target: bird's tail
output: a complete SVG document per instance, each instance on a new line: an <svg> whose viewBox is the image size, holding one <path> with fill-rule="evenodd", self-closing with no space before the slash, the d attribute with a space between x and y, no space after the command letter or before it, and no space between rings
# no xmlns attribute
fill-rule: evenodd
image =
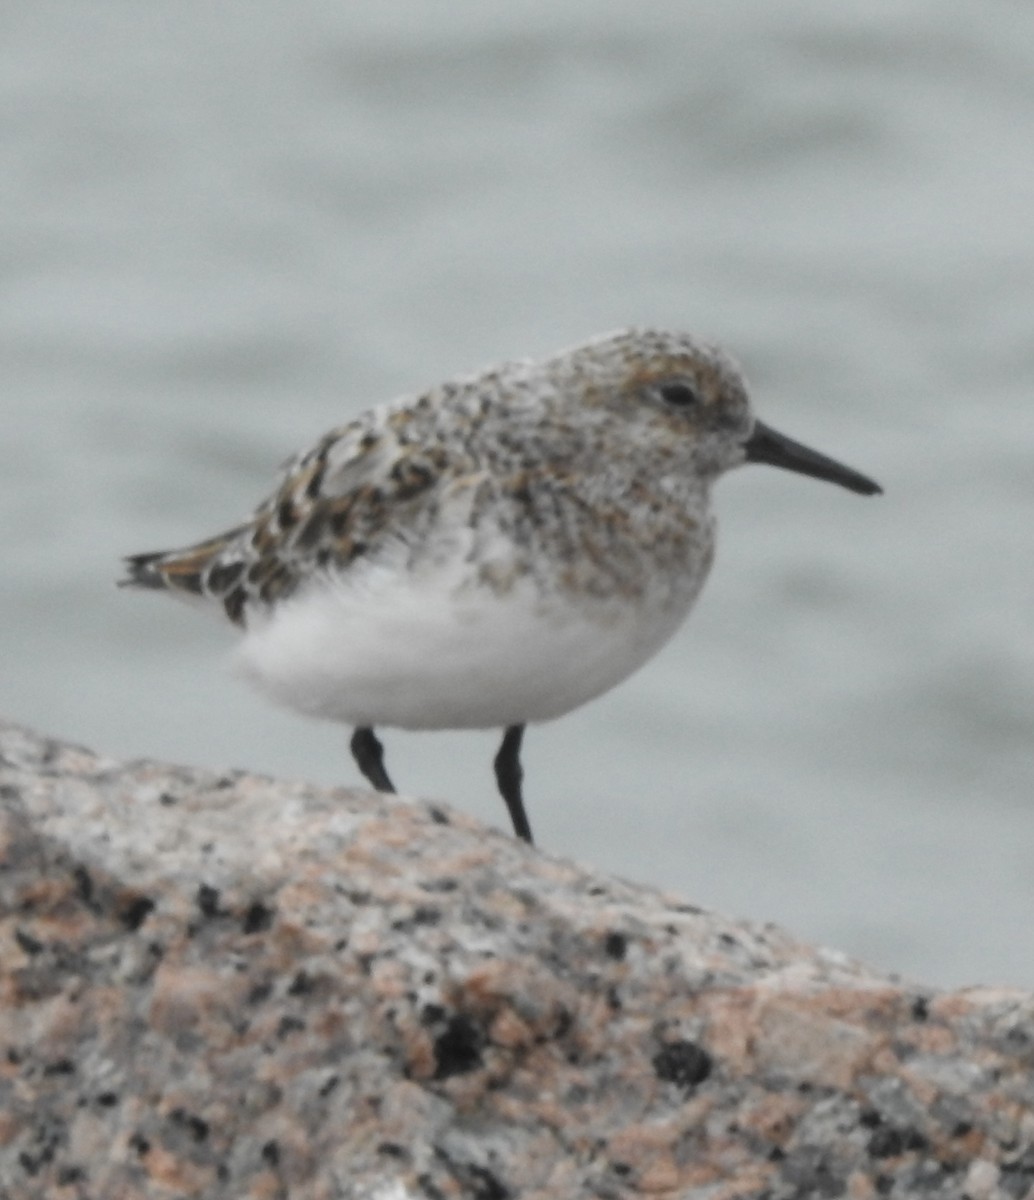
<svg viewBox="0 0 1034 1200"><path fill-rule="evenodd" d="M168 591L185 597L219 599L228 585L235 581L221 576L238 575L241 569L239 565L221 564L217 561L227 549L248 527L240 526L216 537L189 547L169 551L151 552L130 555L123 560L127 570L126 577L119 581L119 586Z"/></svg>

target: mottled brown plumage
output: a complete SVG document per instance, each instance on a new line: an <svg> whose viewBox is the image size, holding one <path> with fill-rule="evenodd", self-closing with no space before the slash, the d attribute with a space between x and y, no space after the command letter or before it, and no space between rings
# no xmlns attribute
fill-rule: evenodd
<svg viewBox="0 0 1034 1200"><path fill-rule="evenodd" d="M618 683L653 654L683 621L707 576L715 548L710 488L721 473L745 461L767 461L868 494L880 490L870 480L756 423L740 373L726 354L683 333L627 329L541 361L508 363L372 410L326 435L287 465L274 491L245 523L185 549L131 556L127 582L218 605L245 633L239 657L245 673L276 698L297 710L354 724L353 751L366 777L378 787L390 787L374 724L417 728L507 726L495 772L518 834L531 840L520 794L519 746L524 723L558 716Z"/></svg>

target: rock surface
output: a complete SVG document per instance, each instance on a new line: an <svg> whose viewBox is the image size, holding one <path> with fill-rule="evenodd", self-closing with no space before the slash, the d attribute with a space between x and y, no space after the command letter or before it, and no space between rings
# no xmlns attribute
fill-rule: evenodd
<svg viewBox="0 0 1034 1200"><path fill-rule="evenodd" d="M939 994L883 977L839 955L799 944L777 929L730 921L674 899L555 860L455 813L390 797L145 762L119 763L11 726L0 726L0 1189L3 1200L129 1200L160 1197L408 1200L615 1197L949 1197L982 1200L1034 1197L1034 1000L1005 989Z"/></svg>

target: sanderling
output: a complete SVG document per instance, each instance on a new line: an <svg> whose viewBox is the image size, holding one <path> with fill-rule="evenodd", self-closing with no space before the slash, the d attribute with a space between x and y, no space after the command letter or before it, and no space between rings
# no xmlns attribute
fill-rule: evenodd
<svg viewBox="0 0 1034 1200"><path fill-rule="evenodd" d="M221 609L243 632L237 658L243 673L274 699L306 714L351 725L351 749L362 775L378 790L393 791L375 726L415 729L502 728L505 733L493 767L517 836L533 840L522 800L521 741L526 724L556 718L614 687L654 655L682 623L700 591L714 557L715 525L710 506L711 486L722 472L746 462L769 463L870 495L882 490L872 480L772 430L754 418L740 370L723 351L684 333L633 329L604 336L540 362L511 361L381 406L332 431L287 464L274 491L244 523L188 548L130 556L126 584L163 590Z"/></svg>

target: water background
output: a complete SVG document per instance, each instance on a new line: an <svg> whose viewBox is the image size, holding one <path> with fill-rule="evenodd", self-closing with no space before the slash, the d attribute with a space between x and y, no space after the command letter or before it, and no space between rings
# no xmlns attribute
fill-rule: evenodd
<svg viewBox="0 0 1034 1200"><path fill-rule="evenodd" d="M73 4L38 1L0 7L0 712L98 750L355 783L344 732L274 710L225 671L230 631L162 598L114 590L120 554L192 541L237 520L264 495L282 458L371 403L501 358L541 354L626 323L682 326L725 343L744 364L764 420L880 479L887 495L873 501L760 466L735 473L718 488L721 537L714 575L687 627L655 662L611 695L526 738L529 813L543 847L731 913L781 922L797 933L932 983L1034 983L1034 6L988 0L686 4L674 0L355 5L328 0ZM489 771L496 734L385 735L398 784L505 824Z"/></svg>

